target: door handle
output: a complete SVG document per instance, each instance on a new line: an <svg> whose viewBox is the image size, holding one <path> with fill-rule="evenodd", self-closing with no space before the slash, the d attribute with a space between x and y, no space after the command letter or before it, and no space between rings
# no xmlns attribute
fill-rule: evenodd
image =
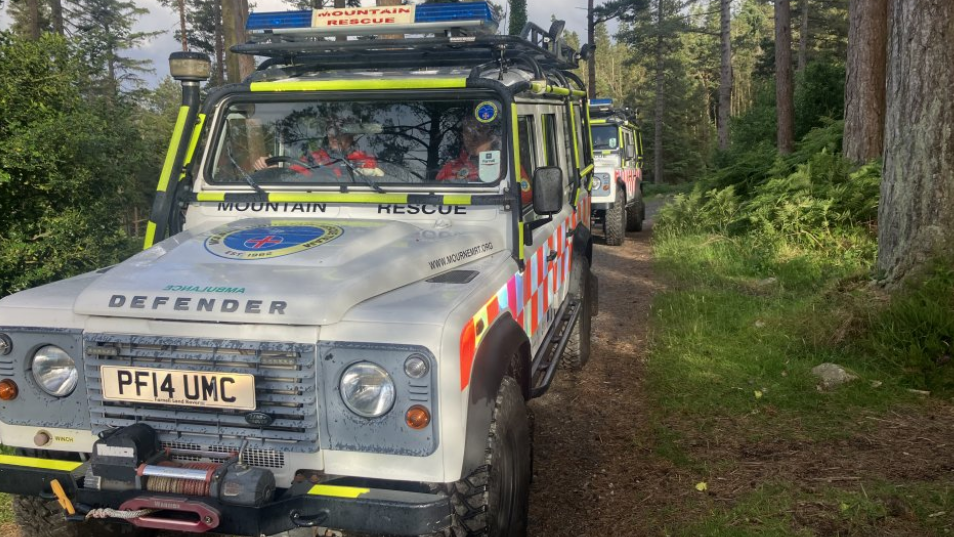
<svg viewBox="0 0 954 537"><path fill-rule="evenodd" d="M546 260L548 263L554 261L558 255L556 251L552 251L547 255Z"/></svg>

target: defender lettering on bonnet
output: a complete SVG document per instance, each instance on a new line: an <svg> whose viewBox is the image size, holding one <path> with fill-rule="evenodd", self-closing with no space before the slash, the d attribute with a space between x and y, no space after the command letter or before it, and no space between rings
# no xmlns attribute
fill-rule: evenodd
<svg viewBox="0 0 954 537"><path fill-rule="evenodd" d="M245 300L206 298L176 297L173 301L172 297L162 296L151 297L140 295L129 297L117 294L111 296L108 306L111 308L144 309L160 310L234 313L284 315L288 304L284 301L272 301L266 306L265 301L259 300Z"/></svg>

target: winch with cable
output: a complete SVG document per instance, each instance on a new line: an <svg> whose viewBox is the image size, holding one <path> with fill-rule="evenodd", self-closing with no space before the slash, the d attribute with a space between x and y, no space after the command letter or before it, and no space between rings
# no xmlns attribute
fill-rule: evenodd
<svg viewBox="0 0 954 537"><path fill-rule="evenodd" d="M245 465L241 459L241 451L222 463L208 462L182 462L171 460L167 451L160 448L158 435L154 429L144 424L135 424L110 431L95 443L83 486L90 489L114 491L140 491L191 497L209 497L231 505L255 507L263 505L273 498L275 491L275 476L268 470Z"/></svg>

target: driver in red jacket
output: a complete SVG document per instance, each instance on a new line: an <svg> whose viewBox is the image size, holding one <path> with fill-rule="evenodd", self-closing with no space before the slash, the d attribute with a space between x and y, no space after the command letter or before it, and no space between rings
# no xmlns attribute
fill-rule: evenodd
<svg viewBox="0 0 954 537"><path fill-rule="evenodd" d="M436 180L458 183L469 182L479 182L479 158L482 153L492 151L500 152L500 137L493 125L479 122L476 117L467 115L462 123L462 149L457 159L447 162L437 174ZM532 195L531 184L527 173L521 165L520 174L521 201L525 205L532 203Z"/></svg>
<svg viewBox="0 0 954 537"><path fill-rule="evenodd" d="M327 149L321 148L303 154L299 159L303 164L291 163L288 168L304 175L311 175L313 170L320 167L330 166L343 160L350 164L358 173L378 176L383 175L376 158L355 147L355 135L347 130L344 126L357 123L348 119L339 119L330 123L326 132L328 141ZM256 170L262 170L270 167L266 157L260 157L253 165ZM344 172L340 166L336 166L330 170L340 178Z"/></svg>

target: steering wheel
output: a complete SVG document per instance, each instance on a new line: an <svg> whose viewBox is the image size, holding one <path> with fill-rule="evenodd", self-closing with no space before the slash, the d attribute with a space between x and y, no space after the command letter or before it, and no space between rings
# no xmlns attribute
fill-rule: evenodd
<svg viewBox="0 0 954 537"><path fill-rule="evenodd" d="M273 156L265 159L264 163L270 166L275 166L281 163L300 163L300 160L292 157L286 156Z"/></svg>

